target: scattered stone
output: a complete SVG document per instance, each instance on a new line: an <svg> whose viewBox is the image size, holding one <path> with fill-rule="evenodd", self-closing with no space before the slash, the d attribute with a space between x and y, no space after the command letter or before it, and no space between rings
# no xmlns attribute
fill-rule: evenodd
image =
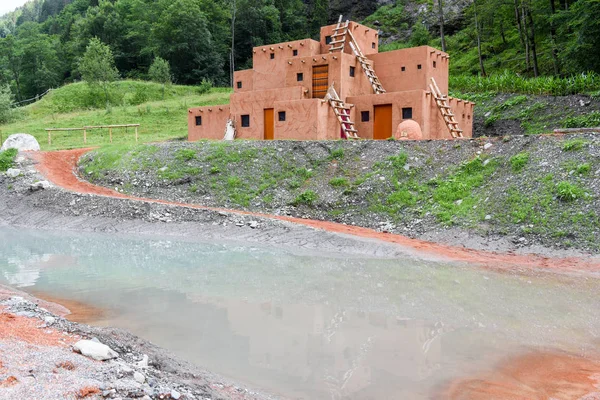
<svg viewBox="0 0 600 400"><path fill-rule="evenodd" d="M463 201L464 200L460 199L455 202L456 205L461 205Z"/></svg>
<svg viewBox="0 0 600 400"><path fill-rule="evenodd" d="M484 150L486 150L490 149L493 145L490 143L486 143L483 147Z"/></svg>
<svg viewBox="0 0 600 400"><path fill-rule="evenodd" d="M103 361L111 359L118 357L118 353L117 353L109 347L101 343L90 340L81 340L74 345L74 350L80 353L85 356L99 361Z"/></svg>
<svg viewBox="0 0 600 400"><path fill-rule="evenodd" d="M35 182L30 185L30 190L32 191L45 190L50 188L51 186L51 184L47 181L37 181L39 182Z"/></svg>
<svg viewBox="0 0 600 400"><path fill-rule="evenodd" d="M258 226L258 222L256 221L251 221L248 225L251 227L249 228L256 229Z"/></svg>
<svg viewBox="0 0 600 400"><path fill-rule="evenodd" d="M9 136L4 143L0 149L0 151L4 151L11 148L14 148L20 151L39 151L40 149L39 143L37 141L32 135L22 133L18 133Z"/></svg>
<svg viewBox="0 0 600 400"><path fill-rule="evenodd" d="M56 321L57 320L53 317L51 316L48 316L44 317L45 324L49 326L54 324Z"/></svg>
<svg viewBox="0 0 600 400"><path fill-rule="evenodd" d="M139 372L136 371L133 376L135 381L141 384L143 384L146 380L145 376Z"/></svg>
<svg viewBox="0 0 600 400"><path fill-rule="evenodd" d="M149 364L149 357L145 354L144 353L142 360L137 363L137 367L138 366L142 368L148 368Z"/></svg>
<svg viewBox="0 0 600 400"><path fill-rule="evenodd" d="M172 399L177 400L181 398L181 394L177 391L176 390L172 390L170 394Z"/></svg>
<svg viewBox="0 0 600 400"><path fill-rule="evenodd" d="M492 216L488 214L488 215L485 216L485 220L491 220L492 218Z"/></svg>
<svg viewBox="0 0 600 400"><path fill-rule="evenodd" d="M5 173L7 177L11 178L15 178L22 174L20 169L10 168L5 172Z"/></svg>

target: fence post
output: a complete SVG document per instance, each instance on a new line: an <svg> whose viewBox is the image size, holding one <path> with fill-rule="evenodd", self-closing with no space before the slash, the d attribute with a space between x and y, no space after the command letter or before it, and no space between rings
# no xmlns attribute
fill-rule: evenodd
<svg viewBox="0 0 600 400"><path fill-rule="evenodd" d="M138 128L136 125L135 130L135 140L137 144L138 142Z"/></svg>
<svg viewBox="0 0 600 400"><path fill-rule="evenodd" d="M112 128L109 128L109 133L110 143L112 143Z"/></svg>
<svg viewBox="0 0 600 400"><path fill-rule="evenodd" d="M51 145L51 132L52 131L48 130L48 145Z"/></svg>
<svg viewBox="0 0 600 400"><path fill-rule="evenodd" d="M83 134L84 144L87 144L87 132L85 128L83 130Z"/></svg>

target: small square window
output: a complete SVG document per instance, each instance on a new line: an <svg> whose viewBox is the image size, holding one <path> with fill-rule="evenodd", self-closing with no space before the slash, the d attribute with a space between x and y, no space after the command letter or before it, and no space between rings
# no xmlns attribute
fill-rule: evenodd
<svg viewBox="0 0 600 400"><path fill-rule="evenodd" d="M420 64L418 64L417 67L418 70L422 69L422 65Z"/></svg>
<svg viewBox="0 0 600 400"><path fill-rule="evenodd" d="M349 73L350 77L355 77L355 68L354 66L350 66L350 68Z"/></svg>
<svg viewBox="0 0 600 400"><path fill-rule="evenodd" d="M202 116L196 116L195 118L195 122L196 126L201 126L202 124Z"/></svg>
<svg viewBox="0 0 600 400"><path fill-rule="evenodd" d="M406 67L404 66L402 66L401 69L402 72L405 72L406 71Z"/></svg>
<svg viewBox="0 0 600 400"><path fill-rule="evenodd" d="M372 49L376 49L376 43L374 42L372 42Z"/></svg>
<svg viewBox="0 0 600 400"><path fill-rule="evenodd" d="M332 37L330 36L326 36L325 40L326 44L330 44L332 40Z"/></svg>
<svg viewBox="0 0 600 400"><path fill-rule="evenodd" d="M294 49L296 50L293 50L293 56L298 56L298 50Z"/></svg>
<svg viewBox="0 0 600 400"><path fill-rule="evenodd" d="M436 61L433 61L433 68L436 68Z"/></svg>
<svg viewBox="0 0 600 400"><path fill-rule="evenodd" d="M303 80L303 73L297 73L297 80L298 82L302 82Z"/></svg>
<svg viewBox="0 0 600 400"><path fill-rule="evenodd" d="M242 81L238 81L237 84L237 88L240 89L242 88Z"/></svg>
<svg viewBox="0 0 600 400"><path fill-rule="evenodd" d="M242 127L249 127L250 125L250 116L248 115L242 115L241 118L241 123Z"/></svg>
<svg viewBox="0 0 600 400"><path fill-rule="evenodd" d="M270 54L270 59L274 59L275 58L275 54L273 53Z"/></svg>
<svg viewBox="0 0 600 400"><path fill-rule="evenodd" d="M286 112L284 111L279 111L278 115L280 123L281 122L287 121L286 120Z"/></svg>
<svg viewBox="0 0 600 400"><path fill-rule="evenodd" d="M408 108L402 108L402 119L411 119L412 117L412 108L410 107L406 107Z"/></svg>
<svg viewBox="0 0 600 400"><path fill-rule="evenodd" d="M361 122L369 122L370 118L370 112L368 111L361 111Z"/></svg>

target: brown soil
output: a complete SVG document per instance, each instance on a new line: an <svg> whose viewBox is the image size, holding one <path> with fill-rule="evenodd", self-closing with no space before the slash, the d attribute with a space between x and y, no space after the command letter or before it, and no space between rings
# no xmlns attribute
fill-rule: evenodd
<svg viewBox="0 0 600 400"><path fill-rule="evenodd" d="M101 320L106 317L107 311L89 304L74 300L50 295L42 292L33 291L32 295L48 302L62 305L68 309L70 313L63 317L70 321L82 323L92 323Z"/></svg>
<svg viewBox="0 0 600 400"><path fill-rule="evenodd" d="M0 307L0 340L8 340L12 339L26 342L32 344L48 346L55 346L66 347L71 344L75 343L75 339L51 328L40 328L43 324L41 320L27 318L3 312Z"/></svg>
<svg viewBox="0 0 600 400"><path fill-rule="evenodd" d="M395 234L378 232L372 229L354 226L350 226L332 222L303 219L299 218L216 208L197 205L128 196L124 194L80 180L75 173L78 159L91 149L76 149L60 151L31 153L33 157L38 161L37 168L45 177L56 185L73 192L89 194L186 207L197 209L202 209L281 220L318 229L370 239L375 239L399 245L409 250L451 261L474 263L484 267L503 270L508 270L519 267L526 267L556 270L567 272L600 272L600 260L591 258L551 258L540 255L525 255L510 253L503 254L451 246L414 239Z"/></svg>
<svg viewBox="0 0 600 400"><path fill-rule="evenodd" d="M548 399L563 400L577 399L594 400L600 399L600 363L584 358L565 354L546 352L535 352L509 359L501 364L492 372L471 378L463 379L454 382L438 397L450 400L544 400Z"/></svg>

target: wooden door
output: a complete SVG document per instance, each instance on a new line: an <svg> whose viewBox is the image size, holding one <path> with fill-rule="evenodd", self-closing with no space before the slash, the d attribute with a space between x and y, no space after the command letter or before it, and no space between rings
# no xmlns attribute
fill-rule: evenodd
<svg viewBox="0 0 600 400"><path fill-rule="evenodd" d="M318 66L313 66L313 80L312 84L313 98L324 98L328 90L328 65L322 65Z"/></svg>
<svg viewBox="0 0 600 400"><path fill-rule="evenodd" d="M274 138L274 109L264 109L264 140L273 140Z"/></svg>
<svg viewBox="0 0 600 400"><path fill-rule="evenodd" d="M374 111L373 138L373 139L382 140L388 139L393 136L392 127L392 105L388 104L389 105L381 105L375 106Z"/></svg>

